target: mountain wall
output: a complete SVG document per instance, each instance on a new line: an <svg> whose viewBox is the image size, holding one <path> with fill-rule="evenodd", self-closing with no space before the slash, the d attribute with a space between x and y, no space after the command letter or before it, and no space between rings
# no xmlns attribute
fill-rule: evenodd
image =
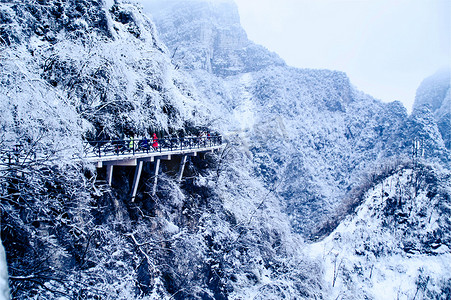
<svg viewBox="0 0 451 300"><path fill-rule="evenodd" d="M276 54L266 51L263 47L248 40L246 32L241 26L237 7L233 1L188 1L170 0L160 3L154 1L143 5L148 8L152 15L157 17L160 35L172 53L172 59L175 64L187 70L204 70L223 76L228 76L260 70L270 65L286 65Z"/></svg>
<svg viewBox="0 0 451 300"><path fill-rule="evenodd" d="M450 267L450 220L449 173L432 165L417 164L419 165L399 165L394 168L385 169L363 185L354 199L360 199L359 206L325 239L306 248L306 254L320 259L325 262L325 280L330 291L330 300L339 297L350 299L448 299L451 295L451 279L448 271Z"/></svg>
<svg viewBox="0 0 451 300"><path fill-rule="evenodd" d="M451 77L449 69L445 69L437 72L423 81L417 91L414 104L413 109L419 109L422 107L427 107L433 114L447 149L451 149L451 95L450 89L451 83Z"/></svg>
<svg viewBox="0 0 451 300"><path fill-rule="evenodd" d="M1 141L0 146L1 238L6 250L11 296L15 299L193 299L263 298L270 295L322 297L323 292L319 262L303 258L299 248L304 241L292 232L277 196L253 176L252 163L240 139L229 145L221 154L191 158L187 164L184 180L179 184L174 176L177 160L162 164L157 193L152 197L153 165L143 167L141 186L133 203L129 193L134 171L132 167L115 167L112 187L103 185L104 172L83 160L83 147L88 147L86 140L122 138L152 134L193 134L201 128L214 130L223 128L209 99L197 90L196 83L187 72L171 62L171 53L158 38L154 24L142 14L140 7L126 1L46 0L27 2L0 2L0 69L0 111ZM10 159L14 149L19 159Z"/></svg>
<svg viewBox="0 0 451 300"><path fill-rule="evenodd" d="M231 133L231 139L243 140L253 160L254 174L263 181L268 188L274 189L280 198L295 230L309 236L317 224L325 222L350 190L360 182L365 173L372 172L389 160L410 160L413 141L420 138L425 141L425 154L427 158L445 161L449 159L437 126L430 118L431 111L419 110L410 116L400 102L384 103L355 89L345 73L336 71L300 69L289 67L276 55L248 40L240 25L237 8L233 1L221 1L219 5L211 1L197 1L165 1L148 8L164 42L168 45L174 63L182 69L189 71L202 95L209 100L213 118L224 132Z"/></svg>

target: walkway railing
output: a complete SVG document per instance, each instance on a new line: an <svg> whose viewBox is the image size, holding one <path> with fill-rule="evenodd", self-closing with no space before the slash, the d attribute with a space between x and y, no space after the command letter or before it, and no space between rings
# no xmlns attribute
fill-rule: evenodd
<svg viewBox="0 0 451 300"><path fill-rule="evenodd" d="M146 140L144 139L104 140L98 141L87 141L83 142L83 156L86 158L98 158L112 156L130 155L150 153L161 153L170 152L178 150L198 150L222 145L222 136L172 138L168 137L164 138L160 138L154 143L153 139ZM27 162L38 162L41 160L47 160L51 155L48 153L42 153L24 149L21 144L17 144L10 150L4 150L0 151L0 165L15 165Z"/></svg>
<svg viewBox="0 0 451 300"><path fill-rule="evenodd" d="M148 153L157 152L161 153L165 152L169 152L177 150L193 150L218 146L222 145L222 136L206 136L202 137L190 137L174 138L170 137L160 138L156 140L150 139L135 139L113 140L85 141L83 145L84 157L103 157L108 156L133 155L141 153Z"/></svg>
<svg viewBox="0 0 451 300"><path fill-rule="evenodd" d="M0 164L9 165L19 165L26 162L34 162L48 158L48 155L42 155L38 157L34 151L27 150L20 144L15 144L10 151L4 149L0 151Z"/></svg>

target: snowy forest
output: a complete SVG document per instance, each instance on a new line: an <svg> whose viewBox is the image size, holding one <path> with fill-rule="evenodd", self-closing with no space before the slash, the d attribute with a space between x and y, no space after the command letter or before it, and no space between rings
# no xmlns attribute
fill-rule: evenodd
<svg viewBox="0 0 451 300"><path fill-rule="evenodd" d="M241 25L237 5L231 0L164 0L141 4L131 0L0 0L0 206L1 214L0 273L0 300L7 299L342 299L451 299L451 109L450 70L441 70L427 78L419 85L411 114L400 101L385 103L355 88L345 73L331 70L301 69L289 66L278 55L249 40ZM180 140L204 133L220 135L223 142L219 150L181 158L175 155L158 162L159 174L154 160L144 164L136 195L131 196L137 173L135 166L117 165L112 172L88 159L85 149L96 146L95 141L121 141L154 136L162 143L166 137Z"/></svg>

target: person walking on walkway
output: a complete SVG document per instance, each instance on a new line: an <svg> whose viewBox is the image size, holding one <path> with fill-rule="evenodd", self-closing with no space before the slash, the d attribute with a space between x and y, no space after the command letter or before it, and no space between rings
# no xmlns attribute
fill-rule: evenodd
<svg viewBox="0 0 451 300"><path fill-rule="evenodd" d="M129 151L133 151L135 147L134 142L134 136L131 136L129 143Z"/></svg>
<svg viewBox="0 0 451 300"><path fill-rule="evenodd" d="M156 133L154 133L153 136L153 141L152 146L154 149L155 150L159 149L158 148L158 139Z"/></svg>
<svg viewBox="0 0 451 300"><path fill-rule="evenodd" d="M149 148L149 143L146 137L144 136L140 142L140 146L141 150L146 151L148 154Z"/></svg>

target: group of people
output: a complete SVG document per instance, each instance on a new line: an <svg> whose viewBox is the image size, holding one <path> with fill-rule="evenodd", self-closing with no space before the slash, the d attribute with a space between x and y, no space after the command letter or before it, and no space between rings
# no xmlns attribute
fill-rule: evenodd
<svg viewBox="0 0 451 300"><path fill-rule="evenodd" d="M150 141L145 137L144 137L136 143L136 142L133 136L130 138L129 145L129 149L140 149L148 151L150 150L150 143L152 143L151 145L154 150L157 150L159 146L157 134L153 133L152 140Z"/></svg>
<svg viewBox="0 0 451 300"><path fill-rule="evenodd" d="M102 152L105 153L110 153L112 152L118 155L125 152L138 152L161 151L164 149L169 149L171 150L180 148L181 149L206 147L208 142L210 146L213 143L222 143L221 136L215 134L213 136L207 131L203 131L194 136L172 137L165 137L159 139L156 133L153 133L151 138L143 137L137 139L134 135L127 139L106 141L87 142L87 143L94 146L95 153L100 156Z"/></svg>
<svg viewBox="0 0 451 300"><path fill-rule="evenodd" d="M199 140L202 141L209 140L211 137L210 133L205 131L204 131L200 133L199 136Z"/></svg>
<svg viewBox="0 0 451 300"><path fill-rule="evenodd" d="M156 150L160 147L164 147L165 143L162 145L160 145L159 140L156 134L157 133L153 133L152 138L148 140L145 136L138 140L136 140L134 136L131 136L127 143L121 142L124 144L120 145L118 143L118 151L131 151L135 150L142 151L150 151L151 149ZM201 131L198 136L189 136L184 138L177 138L181 143L186 142L185 138L188 140L187 144L191 142L202 144L211 139L211 134L206 131ZM165 142L165 139L162 140Z"/></svg>

